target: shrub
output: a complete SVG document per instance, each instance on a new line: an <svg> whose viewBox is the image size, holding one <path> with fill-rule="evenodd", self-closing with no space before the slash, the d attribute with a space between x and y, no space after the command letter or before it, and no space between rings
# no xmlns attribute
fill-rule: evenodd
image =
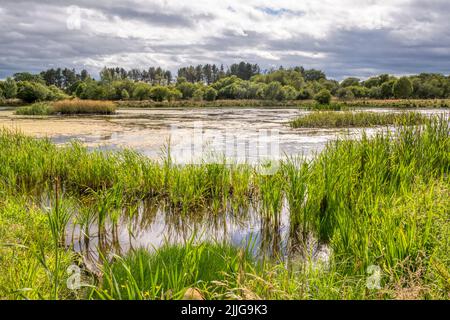
<svg viewBox="0 0 450 320"><path fill-rule="evenodd" d="M68 99L69 97L66 93L54 85L52 85L48 87L49 91L49 93L46 98L47 100L51 100L55 101L58 100Z"/></svg>
<svg viewBox="0 0 450 320"><path fill-rule="evenodd" d="M391 80L387 82L384 82L381 86L380 91L381 89L381 97L387 99L387 98L391 98L393 95L393 86L395 82L395 80Z"/></svg>
<svg viewBox="0 0 450 320"><path fill-rule="evenodd" d="M171 88L169 92L169 96L168 97L169 101L179 100L182 99L183 95L182 94L179 90L175 88Z"/></svg>
<svg viewBox="0 0 450 320"><path fill-rule="evenodd" d="M284 86L283 86L282 90L283 92L283 96L284 100L294 100L297 98L298 94L297 90L292 86L288 85Z"/></svg>
<svg viewBox="0 0 450 320"><path fill-rule="evenodd" d="M24 101L30 103L37 101L41 101L46 100L46 99L51 93L49 89L46 86L39 83L34 83L26 81L19 83L17 96Z"/></svg>
<svg viewBox="0 0 450 320"><path fill-rule="evenodd" d="M352 90L348 88L340 88L337 92L337 97L342 100L353 100L355 97Z"/></svg>
<svg viewBox="0 0 450 320"><path fill-rule="evenodd" d="M147 100L150 98L151 94L151 86L145 83L141 83L137 84L133 92L133 98L140 100Z"/></svg>
<svg viewBox="0 0 450 320"><path fill-rule="evenodd" d="M207 101L213 101L217 98L218 92L214 88L210 87L209 87L205 90L204 95L204 99Z"/></svg>
<svg viewBox="0 0 450 320"><path fill-rule="evenodd" d="M122 89L121 94L121 99L123 100L127 100L131 97L130 96L127 90L126 89Z"/></svg>
<svg viewBox="0 0 450 320"><path fill-rule="evenodd" d="M192 98L196 101L201 101L203 100L204 92L202 89L197 89L193 94Z"/></svg>
<svg viewBox="0 0 450 320"><path fill-rule="evenodd" d="M302 100L312 99L314 95L313 91L309 88L303 88L299 90L299 95L298 93L297 99Z"/></svg>
<svg viewBox="0 0 450 320"><path fill-rule="evenodd" d="M3 95L4 98L8 99L12 99L16 97L18 88L16 83L13 79L8 77L5 81L0 83L0 91L2 94L0 92L0 96Z"/></svg>
<svg viewBox="0 0 450 320"><path fill-rule="evenodd" d="M82 82L80 82L77 86L75 90L75 93L76 97L81 98L83 98L87 87L86 83Z"/></svg>
<svg viewBox="0 0 450 320"><path fill-rule="evenodd" d="M150 95L151 98L156 101L160 102L169 99L170 91L168 87L164 86L159 86L159 85L151 88Z"/></svg>
<svg viewBox="0 0 450 320"><path fill-rule="evenodd" d="M329 104L331 100L331 96L332 98L330 91L326 89L323 89L317 93L314 97L315 100L320 104Z"/></svg>
<svg viewBox="0 0 450 320"><path fill-rule="evenodd" d="M396 98L400 98L404 99L410 97L413 91L413 89L411 81L406 77L402 77L395 82L393 86L393 93Z"/></svg>
<svg viewBox="0 0 450 320"><path fill-rule="evenodd" d="M265 90L265 99L270 100L283 100L282 87L281 83L277 82L278 81L274 81L270 83L269 83Z"/></svg>
<svg viewBox="0 0 450 320"><path fill-rule="evenodd" d="M186 81L182 81L184 82L177 83L176 88L182 93L182 97L183 99L187 99L192 98L193 95L196 89L196 86L193 84Z"/></svg>

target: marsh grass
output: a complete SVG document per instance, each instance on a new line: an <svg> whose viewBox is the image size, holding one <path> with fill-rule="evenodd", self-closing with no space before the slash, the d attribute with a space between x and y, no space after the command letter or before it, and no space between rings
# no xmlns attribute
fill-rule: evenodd
<svg viewBox="0 0 450 320"><path fill-rule="evenodd" d="M429 117L414 112L398 113L386 113L364 112L357 112L345 111L339 112L324 111L320 112L314 112L298 118L290 122L291 127L296 128L328 128L351 127L367 127L393 125L417 125L422 124L429 120Z"/></svg>
<svg viewBox="0 0 450 320"><path fill-rule="evenodd" d="M218 292L213 282L225 280L225 274L233 274L237 280L238 276L250 269L247 265L255 266L249 252L226 244L210 243L194 244L192 239L181 245L164 245L152 253L145 249L140 249L129 252L125 257L117 257L115 261L104 265L104 275L102 287L94 291L94 296L103 299L181 299L188 288L195 288L205 295L205 298L210 298L212 294Z"/></svg>
<svg viewBox="0 0 450 320"><path fill-rule="evenodd" d="M279 214L285 198L289 206L291 233L313 234L320 242L330 248L331 255L326 266L318 267L303 261L285 266L266 258L261 266L247 260L239 250L228 246L190 243L164 247L153 253L138 249L127 256L117 256L114 261L103 259L103 283L99 283L90 297L106 299L165 299L180 298L188 288L197 287L205 298L296 298L301 299L392 298L405 297L409 287L417 298L449 298L450 242L449 208L450 134L449 122L444 117L424 122L423 126L398 126L395 131L384 131L370 138L365 135L359 140L340 140L332 142L313 160L285 159L276 175L263 175L250 166L221 163L177 166L166 156L161 164L132 151L109 152L89 150L77 143L58 148L48 140L30 138L16 132L1 131L0 138L0 239L2 252L0 282L1 296L5 298L74 298L64 287L67 265L73 261L73 253L61 245L64 227L69 219L80 222L88 238L91 225L97 225L99 234L103 234L107 223L117 226L121 217L137 218L136 202L145 201L151 209L146 210L148 217L154 216L155 203L165 203L170 209L167 214L176 220L195 215L211 221L230 205L235 214L242 214L241 205L257 204L262 226L273 238L267 245L272 248L278 240ZM372 291L365 288L366 270L371 265L379 266L383 272L382 291ZM49 210L41 210L35 194L50 189Z"/></svg>
<svg viewBox="0 0 450 320"><path fill-rule="evenodd" d="M18 115L33 115L37 116L56 115L60 114L63 115L96 114L105 115L116 113L116 103L109 101L83 100L73 99L75 100L65 100L53 102L39 102L31 105L18 108L15 113Z"/></svg>

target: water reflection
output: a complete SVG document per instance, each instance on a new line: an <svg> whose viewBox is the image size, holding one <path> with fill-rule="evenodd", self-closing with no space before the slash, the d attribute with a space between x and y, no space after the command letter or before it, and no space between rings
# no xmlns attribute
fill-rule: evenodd
<svg viewBox="0 0 450 320"><path fill-rule="evenodd" d="M300 254L305 254L306 243L301 243L300 230L290 225L289 210L287 201L283 201L283 205L277 218L269 218L262 213L262 204L253 204L247 207L240 207L238 211L229 200L224 209L213 212L211 207L196 211L183 212L177 209L173 209L162 201L151 199L127 206L121 210L121 217L115 224L110 218L100 230L98 226L98 222L96 218L84 221L77 219L67 228L67 245L73 246L75 250L82 253L92 261L97 261L100 250L105 255L122 254L134 248L145 247L151 251L165 244L182 244L192 239L199 241L226 242L236 246L248 248L256 258L287 260ZM308 239L310 253L314 254L321 250L320 244L310 235Z"/></svg>

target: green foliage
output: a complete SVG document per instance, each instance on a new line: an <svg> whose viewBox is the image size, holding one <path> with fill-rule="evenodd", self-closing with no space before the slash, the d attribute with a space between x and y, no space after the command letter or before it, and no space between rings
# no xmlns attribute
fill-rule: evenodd
<svg viewBox="0 0 450 320"><path fill-rule="evenodd" d="M18 88L15 80L9 77L5 80L6 81L0 82L0 91L1 91L4 98L8 99L12 99L16 97Z"/></svg>
<svg viewBox="0 0 450 320"><path fill-rule="evenodd" d="M393 86L393 94L396 98L400 98L405 99L410 97L413 91L413 89L411 81L406 77L402 77L396 81Z"/></svg>
<svg viewBox="0 0 450 320"><path fill-rule="evenodd" d="M296 119L291 122L291 126L295 128L306 127L312 128L321 127L329 128L332 127L361 127L380 126L400 124L405 125L416 125L426 123L429 118L418 113L413 112L405 113L386 113L364 112L350 112L352 111L338 112L329 111L325 112L316 112L310 113L302 117Z"/></svg>
<svg viewBox="0 0 450 320"><path fill-rule="evenodd" d="M350 88L340 88L337 92L337 97L342 100L349 101L347 100L352 100L356 97L355 96Z"/></svg>
<svg viewBox="0 0 450 320"><path fill-rule="evenodd" d="M58 100L62 100L70 98L66 93L54 85L52 85L48 87L49 91L49 93L47 97L46 96L46 100L56 101Z"/></svg>
<svg viewBox="0 0 450 320"><path fill-rule="evenodd" d="M398 126L395 131L384 131L370 138L365 135L360 139L341 139L331 142L313 160L291 159L282 162L278 172L270 177L247 165L233 165L222 163L178 166L167 160L159 163L130 150L112 152L89 150L77 143L57 147L47 139L35 139L6 131L0 132L0 258L0 297L4 299L70 299L81 298L104 299L181 299L188 288L196 288L205 299L390 299L408 296L418 299L448 299L449 287L449 183L450 160L447 153L450 147L449 122L445 118L429 120L421 126ZM77 262L64 233L68 226L83 229L87 237L94 237L88 230L99 221L100 227L110 220L112 227L121 218L128 220L133 202L145 199L162 200L168 211L161 212L167 220L174 216L177 222L192 215L211 220L222 217L220 211L212 212L208 203L215 202L226 206L245 203L250 204L264 227L268 222L277 225L277 218L284 199L289 203L289 229L294 247L301 259L280 263L269 258L257 262L250 257L250 252L222 244L186 242L182 245L167 245L151 252L137 248L122 256L100 254L101 282L89 281L94 292L66 290L67 267ZM380 266L382 273L382 290L374 291L366 288L367 268L370 264ZM329 248L329 257L323 260L314 257L309 246L302 250L304 241L315 241L316 237L320 240L318 248ZM42 209L42 200L49 209Z"/></svg>
<svg viewBox="0 0 450 320"><path fill-rule="evenodd" d="M169 100L170 93L170 89L168 87L164 86L153 86L151 89L150 93L150 97L154 100L156 101L160 101Z"/></svg>
<svg viewBox="0 0 450 320"><path fill-rule="evenodd" d="M135 87L133 93L133 98L139 100L146 100L150 99L151 94L152 90L151 86L145 83L137 83Z"/></svg>
<svg viewBox="0 0 450 320"><path fill-rule="evenodd" d="M329 104L331 101L332 96L331 95L330 91L327 90L327 89L323 89L315 95L314 98L319 104Z"/></svg>
<svg viewBox="0 0 450 320"><path fill-rule="evenodd" d="M389 80L388 82L384 82L381 86L380 88L381 92L381 97L385 99L392 98L393 96L393 85L394 87L395 80Z"/></svg>
<svg viewBox="0 0 450 320"><path fill-rule="evenodd" d="M46 86L42 84L37 82L33 82L23 81L24 82L19 82L18 87L17 97L23 100L23 101L31 103L37 101L43 101L50 97L51 97L51 92Z"/></svg>
<svg viewBox="0 0 450 320"><path fill-rule="evenodd" d="M205 90L204 95L204 99L207 101L212 101L216 100L218 93L214 88L210 87L209 87Z"/></svg>
<svg viewBox="0 0 450 320"><path fill-rule="evenodd" d="M207 292L216 281L223 281L227 278L227 274L237 275L239 272L243 273L252 269L253 263L248 252L241 254L237 248L224 244L203 243L198 245L189 242L184 245L165 245L152 254L144 249L133 251L123 258L118 257L115 263L105 265L103 286L96 290L96 296L107 299L181 299L188 288L197 288L203 292Z"/></svg>
<svg viewBox="0 0 450 320"><path fill-rule="evenodd" d="M202 101L204 96L204 90L200 88L196 90L194 91L196 92L194 92L192 97L194 101Z"/></svg>
<svg viewBox="0 0 450 320"><path fill-rule="evenodd" d="M197 87L193 84L189 82L185 81L181 81L176 84L176 88L182 93L182 97L183 99L187 99L192 98L195 91Z"/></svg>
<svg viewBox="0 0 450 320"><path fill-rule="evenodd" d="M51 112L49 104L45 102L38 102L40 103L35 103L30 106L22 107L19 108L14 112L18 115L49 115Z"/></svg>
<svg viewBox="0 0 450 320"><path fill-rule="evenodd" d="M354 77L350 77L345 79L340 84L342 88L353 86L359 86L360 84L360 79Z"/></svg>
<svg viewBox="0 0 450 320"><path fill-rule="evenodd" d="M177 88L171 87L173 88L170 88L168 99L170 101L174 101L182 99L183 95L181 91L180 92Z"/></svg>
<svg viewBox="0 0 450 320"><path fill-rule="evenodd" d="M284 99L281 82L276 81L272 81L274 82L269 83L265 89L264 95L265 99L270 100L280 100L280 101Z"/></svg>
<svg viewBox="0 0 450 320"><path fill-rule="evenodd" d="M26 82L39 83L43 85L45 85L45 82L43 78L39 75L32 74L27 72L22 72L24 73L18 73L14 74L14 77L13 77L16 82Z"/></svg>
<svg viewBox="0 0 450 320"><path fill-rule="evenodd" d="M121 99L123 100L127 100L131 97L130 96L127 90L126 89L122 89L121 94Z"/></svg>
<svg viewBox="0 0 450 320"><path fill-rule="evenodd" d="M297 99L298 93L298 92L293 86L287 85L282 87L282 95L283 99L281 100L293 100Z"/></svg>

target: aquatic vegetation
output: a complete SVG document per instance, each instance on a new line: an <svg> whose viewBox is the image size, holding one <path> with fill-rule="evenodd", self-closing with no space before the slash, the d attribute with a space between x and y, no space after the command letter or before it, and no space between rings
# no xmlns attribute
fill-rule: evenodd
<svg viewBox="0 0 450 320"><path fill-rule="evenodd" d="M104 277L102 286L94 291L93 296L104 299L181 299L188 288L196 288L207 298L211 298L213 294L218 293L214 282L223 281L227 274L232 274L238 282L239 275L248 271L250 266L255 267L255 263L252 259L249 252L244 249L239 249L226 244L215 244L211 243L193 244L192 239L181 245L165 245L152 252L146 249L133 250L123 257L116 257L114 262L105 264Z"/></svg>
<svg viewBox="0 0 450 320"><path fill-rule="evenodd" d="M38 102L31 105L18 108L15 113L18 115L55 115L60 114L64 115L85 114L106 114L106 115L115 113L116 109L116 103L108 101L81 100L75 99L73 100L64 100L53 102Z"/></svg>
<svg viewBox="0 0 450 320"><path fill-rule="evenodd" d="M338 140L328 144L314 159L290 158L283 160L276 174L265 175L252 166L225 162L179 165L172 163L169 150L162 162L151 160L131 150L112 152L89 150L77 143L58 148L47 139L33 139L16 132L0 131L0 248L1 252L0 297L11 299L25 298L180 299L190 288L206 299L260 298L265 299L359 299L408 297L408 287L416 298L448 298L449 292L450 184L450 123L444 118L426 120L422 126L397 126L395 131L383 131L370 138L365 135L359 140ZM258 216L261 239L257 239L258 250L240 249L224 243L211 244L195 237L185 243L168 243L154 250L130 247L128 253L110 249L110 245L119 242L118 228L125 224L131 239L136 228L148 224L145 219L154 219L160 205L164 206L163 216L174 224L195 217L203 224L214 223L229 214L236 216L244 215L246 206L252 206ZM67 230L75 230L81 235L80 241L95 241L99 251L98 270L84 267L88 262L80 263L73 250L76 245ZM301 255L290 255L284 262L280 246L281 210L289 210L289 234L298 244ZM98 274L83 290L68 290L64 283L67 279L67 268L73 264L83 266L83 276ZM380 291L366 288L367 272L374 267L381 268ZM306 244L311 237L330 250L324 259L319 259Z"/></svg>
<svg viewBox="0 0 450 320"><path fill-rule="evenodd" d="M49 103L45 102L39 102L31 105L18 108L15 112L18 115L42 115L42 116L51 114L51 109Z"/></svg>
<svg viewBox="0 0 450 320"><path fill-rule="evenodd" d="M72 100L65 100L53 102L51 105L53 113L58 114L111 114L115 113L116 109L116 103L109 101L83 100L74 99Z"/></svg>
<svg viewBox="0 0 450 320"><path fill-rule="evenodd" d="M422 124L428 120L427 116L415 112L399 113L386 113L364 112L356 112L346 111L340 112L324 111L322 112L314 112L298 118L294 120L290 123L291 127L296 128L323 128L346 127L369 127L374 126L399 125L415 125Z"/></svg>

